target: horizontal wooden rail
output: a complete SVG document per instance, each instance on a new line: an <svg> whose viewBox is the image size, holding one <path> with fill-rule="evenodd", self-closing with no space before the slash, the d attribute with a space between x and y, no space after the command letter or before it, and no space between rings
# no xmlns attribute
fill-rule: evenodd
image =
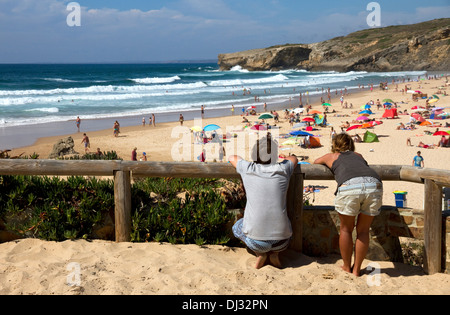
<svg viewBox="0 0 450 315"><path fill-rule="evenodd" d="M0 159L0 175L93 176L113 176L115 192L115 212L116 242L126 242L130 240L131 224L131 177L166 177L189 178L240 178L239 174L229 163L165 162L100 161L96 160L18 160ZM450 170L444 170L393 165L374 165L370 167L377 172L383 181L405 181L425 184L425 200L424 204L425 220L424 227L425 249L425 271L430 274L441 272L441 250L440 241L442 230L442 199L442 186L450 186ZM322 165L299 165L291 179L289 190L287 196L287 204L289 216L293 228L292 247L298 251L302 250L303 180L335 180L330 169Z"/></svg>
<svg viewBox="0 0 450 315"><path fill-rule="evenodd" d="M76 160L71 161L63 160L13 160L5 159L0 161L0 175L27 175L84 176L113 176L115 171L124 171L131 172L133 176L152 177L176 177L180 178L187 177L214 178L240 178L234 168L228 163L168 162L148 162L114 161ZM380 176L383 181L406 181L420 183L424 183L424 179L431 179L443 185L450 185L450 171L444 170L425 168L422 169L409 166L387 165L371 165L371 168L375 170ZM299 165L297 172L304 174L304 180L335 180L331 170L322 165Z"/></svg>

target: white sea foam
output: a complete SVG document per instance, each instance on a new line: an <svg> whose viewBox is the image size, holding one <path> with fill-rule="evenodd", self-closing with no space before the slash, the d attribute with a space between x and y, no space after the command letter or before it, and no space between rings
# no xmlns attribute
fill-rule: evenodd
<svg viewBox="0 0 450 315"><path fill-rule="evenodd" d="M79 82L77 81L67 79L57 78L44 78L43 80L48 81L61 82L66 83L70 83Z"/></svg>
<svg viewBox="0 0 450 315"><path fill-rule="evenodd" d="M26 110L24 111L29 112L37 111L51 113L57 113L59 112L59 108L55 107L50 107L52 108L38 108Z"/></svg>
<svg viewBox="0 0 450 315"><path fill-rule="evenodd" d="M210 86L242 86L254 84L267 83L281 82L289 80L289 78L282 74L277 74L279 75L264 78L252 79L242 79L224 80L220 80L208 82L209 87Z"/></svg>
<svg viewBox="0 0 450 315"><path fill-rule="evenodd" d="M154 84L171 83L182 79L178 76L174 76L172 77L168 77L166 78L162 77L146 78L130 79L130 80L139 84Z"/></svg>
<svg viewBox="0 0 450 315"><path fill-rule="evenodd" d="M245 69L244 70L241 66L237 65L233 67L228 71L245 73L249 73L249 70Z"/></svg>
<svg viewBox="0 0 450 315"><path fill-rule="evenodd" d="M171 91L169 90L192 89L197 89L202 88L208 86L203 82L196 82L194 83L186 83L159 85L147 85L125 86L113 86L115 85L99 86L99 85L82 88L53 89L49 90L26 90L4 91L0 91L0 96L18 96L41 95L62 95L67 94L74 95L78 94L95 93L117 93L136 92L140 92L160 90L164 90Z"/></svg>

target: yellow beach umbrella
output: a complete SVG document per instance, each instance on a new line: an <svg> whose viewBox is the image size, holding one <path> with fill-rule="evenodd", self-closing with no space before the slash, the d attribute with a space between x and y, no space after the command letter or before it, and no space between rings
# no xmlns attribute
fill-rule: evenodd
<svg viewBox="0 0 450 315"><path fill-rule="evenodd" d="M434 98L430 100L429 99L428 103L434 103L440 100L435 98Z"/></svg>

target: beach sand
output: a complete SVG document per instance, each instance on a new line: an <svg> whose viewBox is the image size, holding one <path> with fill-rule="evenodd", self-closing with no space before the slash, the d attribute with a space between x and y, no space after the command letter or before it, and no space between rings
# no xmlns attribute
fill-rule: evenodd
<svg viewBox="0 0 450 315"><path fill-rule="evenodd" d="M281 270L268 266L256 271L253 267L256 258L249 255L245 249L210 246L203 248L193 245L144 244L74 241L57 243L34 240L21 240L0 245L0 294L450 294L450 276L441 274L426 277L421 268L387 262L378 262L381 267L381 286L368 286L368 274L357 279L340 270L341 257L331 257L316 259L290 252L285 253L282 258L287 267ZM369 130L379 135L379 143L356 143L356 151L362 154L370 165L411 165L416 152L420 149L425 162L425 167L450 170L450 148L423 149L417 147L418 143L437 144L440 137L426 135L425 131L435 131L436 127L419 127L415 130L397 130L398 123L409 123L409 115L399 115L399 119L382 119L383 124ZM131 160L131 150L137 146L138 157L145 151L150 161L172 161L172 151L181 137L176 128L179 122L159 124L155 127L145 126L123 127L119 138L113 138L112 129L88 133L92 152L98 147L103 151L116 151L124 160ZM395 91L395 85L389 84L389 91L381 91L376 87L346 96L345 101L353 104L353 109L342 109L338 97L333 97L331 110L336 110L336 118L332 112L327 116L329 124L339 133L341 123L356 119L361 106L372 100L391 98L399 105L398 111L410 110L414 106L425 106L425 100L412 101L411 94L401 93L404 83L399 83L399 91ZM404 182L384 182L384 205L395 205L393 190L407 190L408 207L423 209L423 185ZM281 147L280 153L308 156L311 163L317 158L329 152L331 143L330 128L320 128L312 134L318 135L323 146L315 149L303 149L297 146ZM56 141L62 137L41 138L33 146L12 150L11 155L38 153L41 159L47 157ZM305 184L325 187L314 195L314 205L334 205L335 181L304 182ZM240 111L236 108L236 116L203 119L202 126L212 123L234 130L243 126ZM66 284L68 272L65 267L71 262L80 263L83 280L80 287L71 287ZM436 93L439 86L445 85L445 79L405 83L414 89L419 89L430 96ZM83 131L73 134L76 152L84 153L84 147L81 143ZM280 118L280 133L287 133L292 129L286 120L283 112L279 110ZM442 95L436 106L449 106L450 95L446 97ZM374 108L372 117L378 120L385 111ZM184 122L184 126L190 128L197 122L190 120ZM349 134L364 134L364 130L351 130ZM317 102L312 109L323 110ZM255 121L258 116L248 116L249 121ZM406 146L407 138L411 139L412 146ZM195 153L190 153L191 158L196 161ZM189 143L198 150L201 146ZM242 138L241 132L234 142ZM439 130L450 130L442 126Z"/></svg>
<svg viewBox="0 0 450 315"><path fill-rule="evenodd" d="M254 269L254 256L249 255L245 249L217 246L177 245L150 243L115 243L100 241L89 242L81 240L56 243L30 239L0 244L0 294L12 294L105 295L109 294L122 295L275 295L320 294L324 295L347 294L373 294L377 295L418 294L450 294L450 276L445 274L425 275L421 268L398 263L384 262L377 262L381 269L379 274L368 272L358 279L340 269L342 262L338 256L334 256L318 259L288 251L280 255L284 268L280 270L269 265L258 270ZM74 277L75 269L73 263L79 264L80 278ZM366 260L363 267L374 263Z"/></svg>

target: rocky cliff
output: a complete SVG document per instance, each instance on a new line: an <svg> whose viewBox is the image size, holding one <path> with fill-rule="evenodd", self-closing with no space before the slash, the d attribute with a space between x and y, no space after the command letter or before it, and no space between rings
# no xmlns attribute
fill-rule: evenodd
<svg viewBox="0 0 450 315"><path fill-rule="evenodd" d="M308 44L292 44L219 55L219 65L221 70L229 70L233 67L238 65L251 71L291 69L303 69L311 71L367 71L371 72L386 71L409 71L413 70L446 71L450 70L450 19L446 18L415 24L363 30L348 35L344 37L339 37L318 43Z"/></svg>

